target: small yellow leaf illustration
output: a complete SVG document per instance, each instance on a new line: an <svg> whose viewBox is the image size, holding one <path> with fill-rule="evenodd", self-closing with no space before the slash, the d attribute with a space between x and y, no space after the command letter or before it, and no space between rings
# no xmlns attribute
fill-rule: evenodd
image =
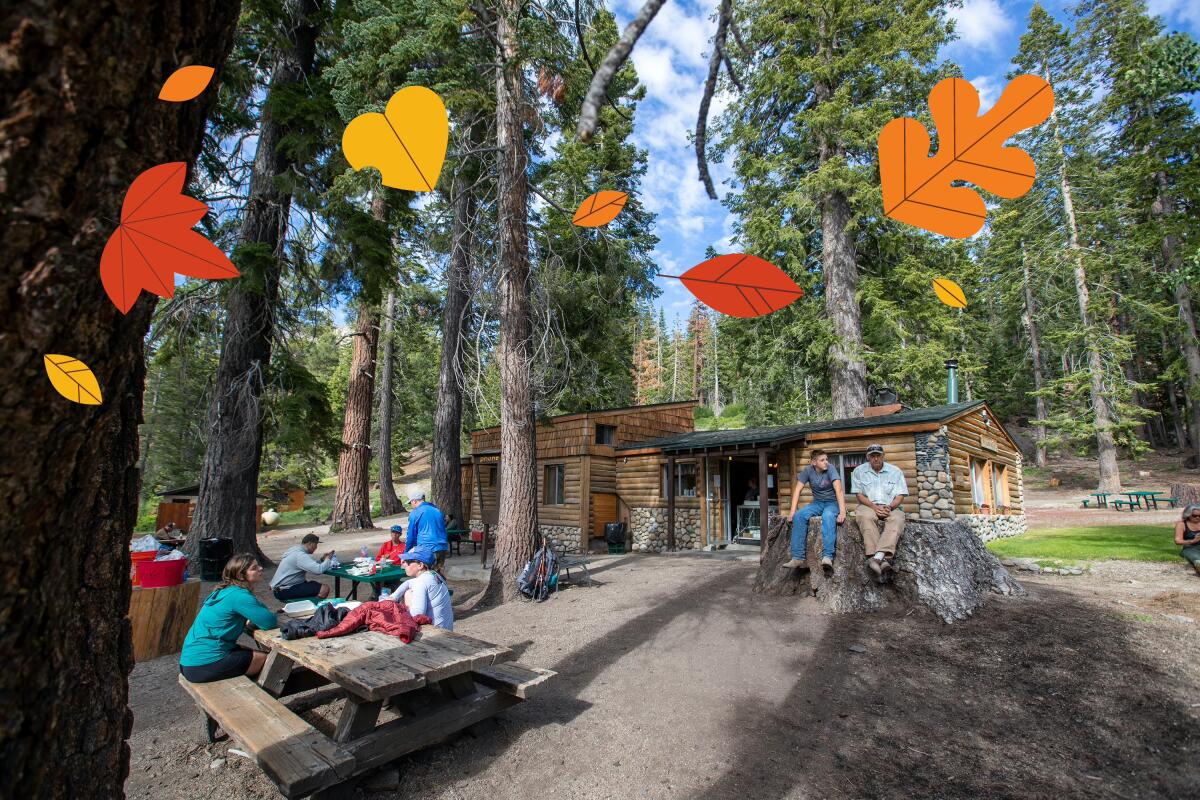
<svg viewBox="0 0 1200 800"><path fill-rule="evenodd" d="M602 190L591 195L582 202L574 214L573 224L580 227L600 227L613 220L623 209L628 199L627 193L613 190Z"/></svg>
<svg viewBox="0 0 1200 800"><path fill-rule="evenodd" d="M163 85L158 96L160 100L171 102L185 102L198 96L208 85L214 73L214 68L202 65L191 65L176 70Z"/></svg>
<svg viewBox="0 0 1200 800"><path fill-rule="evenodd" d="M356 171L370 166L380 171L383 185L397 189L427 192L432 191L438 179L446 153L449 128L445 105L436 93L426 87L412 86L397 91L389 100L383 114L372 112L361 114L349 123L343 132L342 145L346 159Z"/></svg>
<svg viewBox="0 0 1200 800"><path fill-rule="evenodd" d="M51 383L62 396L74 402L87 405L99 405L102 401L102 395L97 379L89 367L83 362L70 356L51 354L44 356L44 366Z"/></svg>
<svg viewBox="0 0 1200 800"><path fill-rule="evenodd" d="M964 291L957 283L949 279L943 278L938 278L933 281L933 288L939 300L948 306L961 309L967 307L967 302Z"/></svg>

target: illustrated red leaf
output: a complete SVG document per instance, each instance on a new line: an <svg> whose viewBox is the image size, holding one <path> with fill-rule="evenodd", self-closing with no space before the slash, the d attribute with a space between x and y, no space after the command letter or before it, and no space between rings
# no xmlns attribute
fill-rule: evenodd
<svg viewBox="0 0 1200 800"><path fill-rule="evenodd" d="M716 257L693 267L680 277L681 281L699 300L715 310L730 316L749 318L763 316L785 307L803 295L803 290L777 266L756 256L747 254L730 254Z"/></svg>
<svg viewBox="0 0 1200 800"><path fill-rule="evenodd" d="M153 167L140 174L129 187L122 206L121 223L110 237L101 256L100 275L105 291L118 309L127 314L143 288L166 299L173 296L176 273L195 278L222 279L237 277L240 273L222 251L191 228L209 211L206 203L181 194L186 174L186 163L172 162Z"/></svg>

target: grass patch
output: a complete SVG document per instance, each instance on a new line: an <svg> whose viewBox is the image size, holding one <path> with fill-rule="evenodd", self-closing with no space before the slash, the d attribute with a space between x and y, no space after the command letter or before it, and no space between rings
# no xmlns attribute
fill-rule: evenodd
<svg viewBox="0 0 1200 800"><path fill-rule="evenodd" d="M1131 612L1118 612L1114 615L1119 619L1144 623L1153 623L1154 619L1152 615L1143 613Z"/></svg>
<svg viewBox="0 0 1200 800"><path fill-rule="evenodd" d="M1173 543L1173 527L1147 525L1113 525L1032 530L1020 535L991 541L986 546L996 555L1016 558L1055 559L1072 562L1116 559L1159 562L1171 562L1179 559L1179 547ZM1055 566L1047 562L1044 566Z"/></svg>

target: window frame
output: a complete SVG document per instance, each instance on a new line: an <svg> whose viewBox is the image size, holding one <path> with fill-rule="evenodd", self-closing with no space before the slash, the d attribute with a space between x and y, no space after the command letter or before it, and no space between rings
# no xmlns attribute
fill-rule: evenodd
<svg viewBox="0 0 1200 800"><path fill-rule="evenodd" d="M595 426L595 431L594 440L595 444L603 446L615 446L616 442L617 429L617 425L612 425L597 423ZM609 434L605 437L602 437L602 433ZM608 441L601 440L607 437Z"/></svg>
<svg viewBox="0 0 1200 800"><path fill-rule="evenodd" d="M699 473L697 461L676 461L674 474L676 498L698 498L700 489L698 483ZM662 463L660 467L660 497L667 498L667 480L668 464ZM685 494L680 491L683 487L682 479L686 476L691 478L691 494Z"/></svg>
<svg viewBox="0 0 1200 800"><path fill-rule="evenodd" d="M552 506L558 506L565 505L565 463L544 465L543 476L543 505Z"/></svg>

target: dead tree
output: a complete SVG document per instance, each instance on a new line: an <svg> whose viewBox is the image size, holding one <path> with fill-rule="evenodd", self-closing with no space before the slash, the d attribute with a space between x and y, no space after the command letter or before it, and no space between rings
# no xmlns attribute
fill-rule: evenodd
<svg viewBox="0 0 1200 800"><path fill-rule="evenodd" d="M888 583L880 584L868 566L859 529L852 517L839 527L833 571L827 578L819 564L821 553L820 519L811 519L806 550L810 569L807 574L780 566L790 558L790 522L776 516L769 525L767 548L754 582L754 592L774 595L811 594L835 613L875 611L894 605L930 612L947 623L967 619L981 607L988 592L1016 596L1025 592L968 526L960 522L907 521L896 555L894 573Z"/></svg>

